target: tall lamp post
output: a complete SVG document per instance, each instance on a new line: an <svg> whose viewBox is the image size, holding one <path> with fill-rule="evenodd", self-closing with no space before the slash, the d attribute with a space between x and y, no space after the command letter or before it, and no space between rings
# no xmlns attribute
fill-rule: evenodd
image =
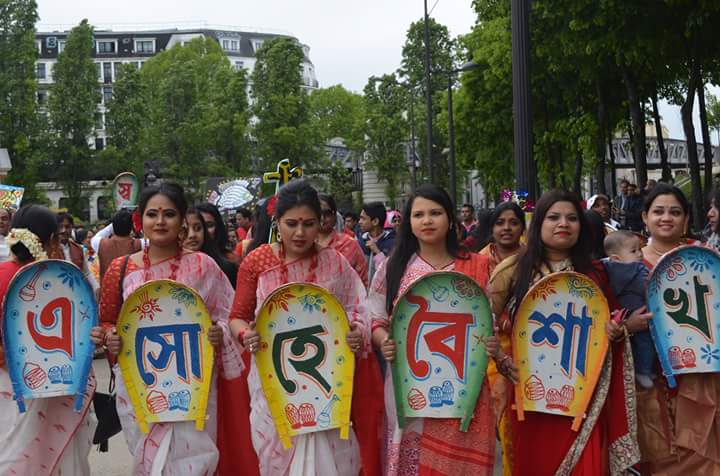
<svg viewBox="0 0 720 476"><path fill-rule="evenodd" d="M511 0L512 71L513 99L514 160L515 164L515 173L518 189L527 190L529 199L534 201L537 197L535 183L536 179L535 164L533 156L533 146L531 104L530 69L530 45L529 28L530 8L531 0Z"/></svg>
<svg viewBox="0 0 720 476"><path fill-rule="evenodd" d="M433 113L432 108L431 75L431 56L430 47L429 20L427 4L427 0L424 0L424 32L425 54L424 70L425 76L425 91L426 107L427 111L426 116L426 134L427 160L428 178L431 183L435 183L435 172L432 161L433 159L433 144L432 117Z"/></svg>
<svg viewBox="0 0 720 476"><path fill-rule="evenodd" d="M471 61L456 69L445 72L448 79L448 124L450 167L450 193L453 204L457 199L456 168L455 136L454 129L453 108L452 95L455 76L459 73L478 68L479 65Z"/></svg>

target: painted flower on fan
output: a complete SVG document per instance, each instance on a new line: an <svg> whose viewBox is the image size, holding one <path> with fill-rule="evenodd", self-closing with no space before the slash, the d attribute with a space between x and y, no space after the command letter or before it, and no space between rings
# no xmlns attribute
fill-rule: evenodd
<svg viewBox="0 0 720 476"><path fill-rule="evenodd" d="M592 285L591 285L576 277L570 277L568 280L568 285L569 291L572 296L577 297L583 299L590 299L595 295Z"/></svg>
<svg viewBox="0 0 720 476"><path fill-rule="evenodd" d="M268 302L269 310L272 313L275 308L279 309L281 308L288 312L288 304L289 300L297 297L289 291L285 289L277 292L272 296L270 298Z"/></svg>
<svg viewBox="0 0 720 476"><path fill-rule="evenodd" d="M707 254L693 251L688 253L689 263L691 268L695 271L701 273L712 266L712 257Z"/></svg>
<svg viewBox="0 0 720 476"><path fill-rule="evenodd" d="M720 360L720 349L714 348L714 349L707 343L705 346L700 349L701 353L701 359L705 360L707 364L711 364L713 359Z"/></svg>
<svg viewBox="0 0 720 476"><path fill-rule="evenodd" d="M195 296L192 291L184 287L171 285L170 288L170 293L173 299L179 303L184 304L186 308L192 305L196 305L197 301Z"/></svg>
<svg viewBox="0 0 720 476"><path fill-rule="evenodd" d="M132 309L132 312L136 313L140 315L139 320L146 318L153 320L157 312L162 312L162 310L157 303L158 299L156 298L150 298L146 290L140 296L140 303Z"/></svg>
<svg viewBox="0 0 720 476"><path fill-rule="evenodd" d="M299 299L303 307L303 310L310 313L321 310L322 305L326 304L324 300L320 294L306 294Z"/></svg>
<svg viewBox="0 0 720 476"><path fill-rule="evenodd" d="M59 273L58 278L61 279L62 283L67 285L73 291L76 284L80 285L81 279L78 274L68 271L64 270Z"/></svg>
<svg viewBox="0 0 720 476"><path fill-rule="evenodd" d="M556 293L556 289L554 285L555 284L554 280L550 279L549 280L542 282L537 283L531 290L531 297L534 301L540 298L544 301L551 295Z"/></svg>
<svg viewBox="0 0 720 476"><path fill-rule="evenodd" d="M480 288L473 281L468 278L453 278L452 283L453 287L455 291L460 297L467 298L479 297L481 294Z"/></svg>

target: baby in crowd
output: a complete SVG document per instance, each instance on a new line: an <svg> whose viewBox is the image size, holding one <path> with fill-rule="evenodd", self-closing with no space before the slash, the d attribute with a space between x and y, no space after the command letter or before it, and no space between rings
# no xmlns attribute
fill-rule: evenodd
<svg viewBox="0 0 720 476"><path fill-rule="evenodd" d="M607 256L603 261L608 273L611 288L618 300L621 307L628 311L628 315L638 308L646 304L646 283L650 269L643 263L640 238L632 232L622 230L608 234L604 240L604 249ZM653 342L649 331L642 331L634 334L631 338L632 349L637 383L644 388L653 388L653 383L656 354Z"/></svg>

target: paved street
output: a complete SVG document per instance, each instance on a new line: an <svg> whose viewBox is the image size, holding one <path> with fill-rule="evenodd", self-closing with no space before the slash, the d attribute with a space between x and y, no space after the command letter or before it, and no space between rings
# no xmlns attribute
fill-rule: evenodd
<svg viewBox="0 0 720 476"><path fill-rule="evenodd" d="M132 458L127 448L127 445L121 432L110 440L108 453L100 453L95 446L91 451L89 456L91 469L93 475L111 476L131 476ZM93 366L97 380L97 389L103 393L107 392L109 379L109 369L105 359L96 359Z"/></svg>

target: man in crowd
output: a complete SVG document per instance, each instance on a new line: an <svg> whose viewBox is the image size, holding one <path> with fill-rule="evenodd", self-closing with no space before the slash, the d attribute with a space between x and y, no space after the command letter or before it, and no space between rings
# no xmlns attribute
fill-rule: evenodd
<svg viewBox="0 0 720 476"><path fill-rule="evenodd" d="M239 208L236 213L236 231L237 241L241 242L247 238L247 234L252 224L252 214L250 210L246 208Z"/></svg>
<svg viewBox="0 0 720 476"><path fill-rule="evenodd" d="M464 235L466 236L471 234L478 225L478 222L475 218L474 207L470 204L467 203L462 206L461 213L461 221L465 231Z"/></svg>
<svg viewBox="0 0 720 476"><path fill-rule="evenodd" d="M372 282L372 278L378 267L390 253L394 245L395 237L395 231L392 229L384 230L384 225L387 217L387 213L384 205L380 202L371 202L363 205L359 218L359 225L363 233L359 242L365 254L368 258L369 262L368 270L369 282Z"/></svg>
<svg viewBox="0 0 720 476"><path fill-rule="evenodd" d="M619 183L618 189L619 193L615 198L613 202L613 218L623 226L625 226L625 212L627 208L628 191L629 181L626 179L622 179Z"/></svg>
<svg viewBox="0 0 720 476"><path fill-rule="evenodd" d="M140 240L136 239L131 236L133 226L132 221L132 214L128 210L122 209L115 213L112 219L113 234L109 237L102 239L99 246L98 254L100 266L100 276L101 282L110 264L113 260L118 257L134 253L141 249L141 245Z"/></svg>
<svg viewBox="0 0 720 476"><path fill-rule="evenodd" d="M55 250L51 254L51 258L64 260L73 263L81 270L92 287L96 292L99 288L99 285L90 269L84 252L82 246L72 239L72 233L74 225L74 218L68 213L60 213L57 217L58 228L57 233L57 245Z"/></svg>
<svg viewBox="0 0 720 476"><path fill-rule="evenodd" d="M0 208L0 262L6 261L10 259L10 251L5 240L10 230L11 214L10 210L4 208Z"/></svg>
<svg viewBox="0 0 720 476"><path fill-rule="evenodd" d="M592 195L587 202L587 209L597 212L603 219L607 227L611 228L613 230L618 230L621 224L612 218L610 212L610 202L608 197L603 194Z"/></svg>
<svg viewBox="0 0 720 476"><path fill-rule="evenodd" d="M358 223L359 219L357 214L350 211L343 214L344 226L344 233L350 236L356 238L359 242L362 234Z"/></svg>
<svg viewBox="0 0 720 476"><path fill-rule="evenodd" d="M625 222L625 228L635 232L642 232L644 225L642 219L643 203L643 199L636 184L629 184L627 188L628 192L626 197Z"/></svg>

